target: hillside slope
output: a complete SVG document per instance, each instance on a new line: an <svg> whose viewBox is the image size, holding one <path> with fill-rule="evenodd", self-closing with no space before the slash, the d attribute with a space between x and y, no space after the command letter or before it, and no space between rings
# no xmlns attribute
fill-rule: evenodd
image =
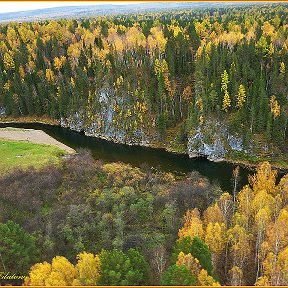
<svg viewBox="0 0 288 288"><path fill-rule="evenodd" d="M195 10L182 10L170 12L135 14L92 19L51 21L27 23L12 23L0 26L0 114L14 117L27 115L48 116L59 121L64 126L91 136L100 137L122 143L139 145L160 146L174 151L188 153L191 157L205 156L214 161L226 159L247 160L266 159L283 162L287 161L287 111L288 77L287 4L271 4L248 7L220 7Z"/></svg>

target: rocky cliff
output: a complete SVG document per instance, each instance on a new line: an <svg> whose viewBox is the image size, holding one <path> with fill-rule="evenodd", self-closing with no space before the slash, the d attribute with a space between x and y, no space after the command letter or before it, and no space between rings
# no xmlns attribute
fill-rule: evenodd
<svg viewBox="0 0 288 288"><path fill-rule="evenodd" d="M188 138L187 148L187 152L190 157L204 156L213 161L222 161L226 159L227 154L233 151L243 152L247 153L243 146L243 139L239 136L230 134L225 124L215 121L217 122L208 121L205 125L196 128L191 134Z"/></svg>
<svg viewBox="0 0 288 288"><path fill-rule="evenodd" d="M102 108L102 113L103 125L100 127L99 123L88 121L85 113L79 112L66 118L61 118L61 127L67 127L78 132L82 131L88 136L97 137L115 142L129 145L152 146L162 146L166 148L169 147L169 143L159 143L157 135L149 130L149 133L143 129L139 129L128 132L122 128L116 127L113 120L115 115L111 104L106 103L104 108ZM224 161L228 154L232 151L248 153L250 151L244 150L243 141L240 136L230 134L224 123L208 121L204 126L198 127L192 131L188 137L186 152L190 158L202 156L207 158L212 161Z"/></svg>
<svg viewBox="0 0 288 288"><path fill-rule="evenodd" d="M110 90L103 90L100 94L98 99L96 100L98 104L94 111L79 111L70 115L66 118L62 117L60 120L61 127L66 127L79 132L82 131L88 136L97 137L118 143L130 145L151 146L156 140L157 135L155 134L147 133L146 125L142 125L136 128L131 128L131 124L132 120L129 121L119 114L115 109L115 103L118 102L121 106L125 107L125 103L123 103L123 99L119 98L115 99ZM94 116L89 116L89 113L93 114Z"/></svg>

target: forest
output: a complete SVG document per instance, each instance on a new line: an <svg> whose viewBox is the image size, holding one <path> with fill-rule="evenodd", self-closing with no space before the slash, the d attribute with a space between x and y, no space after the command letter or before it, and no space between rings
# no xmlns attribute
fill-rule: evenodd
<svg viewBox="0 0 288 288"><path fill-rule="evenodd" d="M0 25L0 105L7 116L43 116L60 121L62 125L81 130L90 135L106 137L117 142L164 146L185 153L209 156L209 151L203 151L198 147L214 143L212 149L217 150L215 159L230 158L261 157L268 160L287 161L287 94L288 74L286 68L288 64L287 41L288 28L287 11L288 7L285 3L223 8L199 9L169 12L123 15L92 18L52 20L4 24Z"/></svg>
<svg viewBox="0 0 288 288"><path fill-rule="evenodd" d="M288 285L287 255L288 251L288 179L287 175L276 181L277 172L273 170L267 161L260 164L255 174L249 177L249 185L240 188L236 169L232 183L234 188L232 194L223 191L196 172L181 180L176 180L172 174L154 171L147 167L136 168L122 163L105 163L93 160L90 154L84 151L63 161L62 165L49 165L37 170L33 168L26 170L18 169L0 178L0 239L1 271L9 271L19 275L26 275L24 284L33 286L90 285L216 285ZM24 281L1 280L1 284L22 284Z"/></svg>
<svg viewBox="0 0 288 288"><path fill-rule="evenodd" d="M169 148L178 152L206 155L200 148L211 144L214 159L269 159L287 163L288 75L288 3L232 7L106 16L94 18L53 20L0 24L0 111L3 118L32 117L48 118L88 135L105 137L116 142ZM173 174L146 166L134 167L120 162L110 163L94 159L89 151L78 151L77 155L62 156L60 164L51 163L42 167L17 168L0 176L0 275L11 273L25 276L24 280L0 279L0 285L60 286L71 285L198 285L203 286L242 285L275 286L288 284L288 174L279 176L268 161L262 161L251 174L247 185L240 187L239 167L233 171L230 194L195 171L179 179Z"/></svg>

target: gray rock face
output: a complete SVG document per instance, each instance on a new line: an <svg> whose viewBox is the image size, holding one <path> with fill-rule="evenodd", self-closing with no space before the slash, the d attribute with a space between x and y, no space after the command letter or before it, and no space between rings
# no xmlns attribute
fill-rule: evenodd
<svg viewBox="0 0 288 288"><path fill-rule="evenodd" d="M243 143L242 138L231 135L228 134L227 138L228 144L231 149L235 151L243 151L244 147L243 149Z"/></svg>
<svg viewBox="0 0 288 288"><path fill-rule="evenodd" d="M6 111L5 107L0 106L0 116L4 116L6 113Z"/></svg>
<svg viewBox="0 0 288 288"><path fill-rule="evenodd" d="M225 160L227 153L232 150L237 151L243 151L243 142L242 138L229 134L225 125L218 122L212 122L208 121L203 127L198 127L191 135L188 139L187 149L189 157L193 158L194 157L204 156L205 157L212 161L221 161Z"/></svg>
<svg viewBox="0 0 288 288"><path fill-rule="evenodd" d="M211 143L207 143L204 136L203 132L198 128L196 132L193 136L189 137L188 140L187 148L189 157L193 158L194 157L204 156L208 158L209 160L214 161L219 161L224 160L226 153L227 155L227 150L225 149L222 141L220 137L219 136L221 135L213 135L215 136Z"/></svg>
<svg viewBox="0 0 288 288"><path fill-rule="evenodd" d="M151 140L145 132L144 129L138 129L128 133L124 127L124 121L116 127L114 122L116 115L115 116L114 105L115 97L111 97L112 92L108 90L102 90L98 96L98 100L100 104L97 108L97 111L93 111L92 113L97 116L97 121L88 120L88 114L84 111L80 111L76 113L72 114L65 118L61 118L60 124L63 127L69 128L78 132L84 131L85 135L89 136L96 137L112 141L116 143L120 143L130 145L134 145L149 146ZM117 99L118 103L124 104L122 99Z"/></svg>
<svg viewBox="0 0 288 288"><path fill-rule="evenodd" d="M105 123L104 127L99 128L98 124L94 123L88 124L79 117L79 113L65 118L61 118L61 126L64 127L69 128L78 132L83 131L86 136L90 136L99 138L111 141L118 143L130 145L134 145L149 146L150 142L149 137L145 134L143 130L134 130L129 136L126 131L123 129L116 128L113 124L108 121L103 123Z"/></svg>
<svg viewBox="0 0 288 288"><path fill-rule="evenodd" d="M190 158L202 156L206 157L211 161L224 161L226 156L229 151L241 151L246 152L243 147L243 142L242 138L229 134L225 125L218 122L215 123L209 122L202 127L199 127L188 137L187 152ZM125 130L115 126L113 122L114 111L110 104L105 109L104 126L99 127L99 124L95 122L87 123L86 124L84 112L79 112L66 118L67 119L61 118L61 126L66 127L79 132L84 131L85 135L104 139L119 143L130 145L150 146L155 140L145 134L146 133L142 129L131 131L133 132L128 135Z"/></svg>
<svg viewBox="0 0 288 288"><path fill-rule="evenodd" d="M72 130L79 132L83 131L84 122L83 119L82 114L78 112L79 113L75 113L75 115L67 117L66 119L62 117L61 117L60 121L60 125L65 128L69 128Z"/></svg>
<svg viewBox="0 0 288 288"><path fill-rule="evenodd" d="M112 90L108 88L105 90L103 89L96 97L95 103L98 103L92 111L79 111L61 119L61 126L66 127L79 132L84 131L85 135L104 139L119 143L130 145L151 146L157 142L157 135L148 134L148 128L139 128L128 132L125 122L120 116L116 122L117 114L114 108L115 100L120 107L129 107L125 101L125 97L117 99ZM196 157L203 156L212 161L223 161L230 151L244 151L242 138L235 135L230 134L225 124L215 121L207 121L203 126L197 127L188 138L187 151L189 157ZM88 117L90 112L95 118Z"/></svg>

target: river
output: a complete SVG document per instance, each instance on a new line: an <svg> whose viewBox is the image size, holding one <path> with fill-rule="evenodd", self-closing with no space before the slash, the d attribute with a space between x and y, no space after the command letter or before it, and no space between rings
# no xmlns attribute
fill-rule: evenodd
<svg viewBox="0 0 288 288"><path fill-rule="evenodd" d="M119 161L130 164L135 167L140 167L144 165L167 172L171 172L177 176L181 176L193 171L197 171L202 175L208 178L211 182L219 184L223 190L232 192L232 171L237 166L226 162L213 162L201 157L192 159L185 155L176 154L168 152L163 149L134 146L119 144L97 138L85 136L83 133L79 133L63 127L34 123L0 123L0 127L11 127L42 130L52 137L76 150L83 148L90 150L95 160L101 159L106 162L115 162ZM254 172L246 168L240 166L240 185L242 186L248 183L248 175Z"/></svg>

